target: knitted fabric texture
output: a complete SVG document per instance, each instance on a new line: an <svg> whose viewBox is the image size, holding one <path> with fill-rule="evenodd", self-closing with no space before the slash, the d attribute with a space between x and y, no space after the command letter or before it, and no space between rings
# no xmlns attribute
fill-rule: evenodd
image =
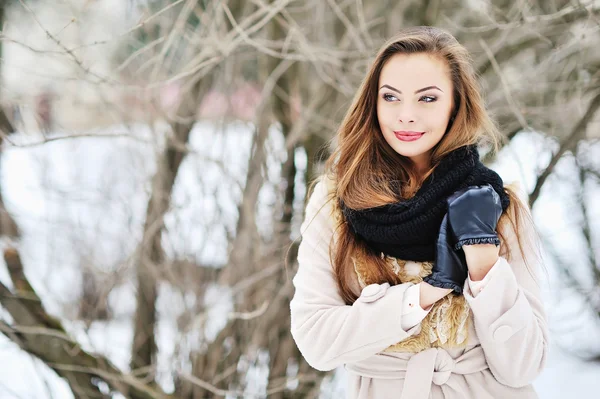
<svg viewBox="0 0 600 399"><path fill-rule="evenodd" d="M448 209L446 199L457 191L472 186L490 184L500 197L503 211L508 208L509 198L504 189L503 181L497 173L483 165L479 159L479 154L476 146L464 146L450 153L442 160L413 197L383 206L359 210L348 208L341 200L339 205L352 232L361 239L377 254L382 252L386 255L404 260L417 261L434 261L436 244L441 222Z"/></svg>

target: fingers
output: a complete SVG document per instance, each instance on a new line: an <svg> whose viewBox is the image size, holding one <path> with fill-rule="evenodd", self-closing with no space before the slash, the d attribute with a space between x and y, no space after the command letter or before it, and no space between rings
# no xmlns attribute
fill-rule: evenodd
<svg viewBox="0 0 600 399"><path fill-rule="evenodd" d="M447 204L449 205L473 198L475 199L480 198L487 198L489 195L495 205L501 205L500 197L491 185L487 184L483 185L468 186L467 188L465 188L457 191L447 198Z"/></svg>

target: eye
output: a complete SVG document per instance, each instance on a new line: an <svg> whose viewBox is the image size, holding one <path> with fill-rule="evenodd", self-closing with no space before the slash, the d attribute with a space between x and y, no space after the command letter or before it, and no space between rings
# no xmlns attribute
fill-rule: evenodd
<svg viewBox="0 0 600 399"><path fill-rule="evenodd" d="M383 99L388 102L394 101L398 99L393 95L389 93L385 93L383 96Z"/></svg>
<svg viewBox="0 0 600 399"><path fill-rule="evenodd" d="M420 101L422 101L426 103L431 103L437 101L437 97L433 96L422 96L420 99Z"/></svg>

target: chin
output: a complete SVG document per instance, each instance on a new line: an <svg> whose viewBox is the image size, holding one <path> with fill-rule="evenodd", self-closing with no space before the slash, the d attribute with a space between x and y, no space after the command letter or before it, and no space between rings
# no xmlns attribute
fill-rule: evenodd
<svg viewBox="0 0 600 399"><path fill-rule="evenodd" d="M396 143L392 147L397 154L410 158L420 156L429 152L434 145L418 145L415 143Z"/></svg>
<svg viewBox="0 0 600 399"><path fill-rule="evenodd" d="M394 148L395 151L399 154L405 157L416 157L428 152L427 148L421 149L402 149Z"/></svg>

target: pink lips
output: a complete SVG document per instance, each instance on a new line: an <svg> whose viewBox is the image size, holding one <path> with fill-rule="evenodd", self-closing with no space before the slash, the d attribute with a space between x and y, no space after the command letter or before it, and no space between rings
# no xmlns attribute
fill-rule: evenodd
<svg viewBox="0 0 600 399"><path fill-rule="evenodd" d="M400 140L403 141L413 141L417 140L422 137L425 133L424 132L406 131L394 131L395 136Z"/></svg>

